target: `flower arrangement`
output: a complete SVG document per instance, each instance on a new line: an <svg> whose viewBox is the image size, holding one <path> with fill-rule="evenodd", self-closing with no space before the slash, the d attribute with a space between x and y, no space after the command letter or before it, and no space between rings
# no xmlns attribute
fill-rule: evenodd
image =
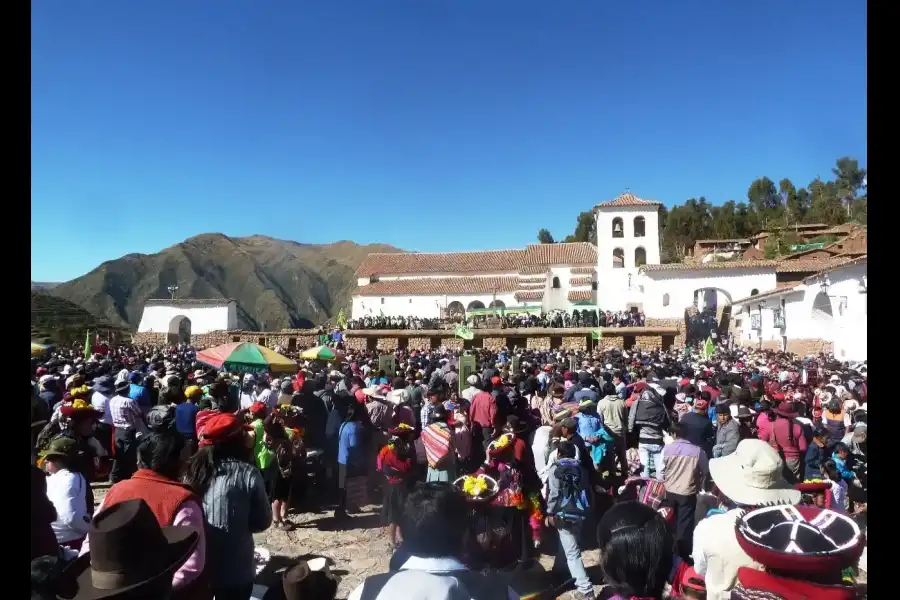
<svg viewBox="0 0 900 600"><path fill-rule="evenodd" d="M487 483L482 477L466 477L463 487L464 492L471 496L476 497L481 496L487 489Z"/></svg>
<svg viewBox="0 0 900 600"><path fill-rule="evenodd" d="M469 499L476 500L485 500L498 491L497 483L490 477L483 474L476 475L478 476L467 475L455 480L454 485L461 489Z"/></svg>
<svg viewBox="0 0 900 600"><path fill-rule="evenodd" d="M514 435L508 433L501 435L498 439L493 442L493 448L496 450L502 450L509 446L514 440Z"/></svg>

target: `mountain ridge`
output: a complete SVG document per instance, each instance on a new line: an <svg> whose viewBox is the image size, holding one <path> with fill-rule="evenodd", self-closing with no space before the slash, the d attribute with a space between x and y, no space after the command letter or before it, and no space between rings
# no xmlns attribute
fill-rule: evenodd
<svg viewBox="0 0 900 600"><path fill-rule="evenodd" d="M231 298L237 301L239 327L253 330L304 327L325 323L334 318L341 309L347 311L355 284L354 273L361 261L370 253L379 252L395 253L404 251L386 244L361 245L345 240L324 244L308 244L261 235L231 237L221 233L203 233L152 254L130 253L116 259L105 261L83 276L61 283L46 291L67 300L108 321L137 329L146 299L169 297L168 286L178 285L177 298Z"/></svg>

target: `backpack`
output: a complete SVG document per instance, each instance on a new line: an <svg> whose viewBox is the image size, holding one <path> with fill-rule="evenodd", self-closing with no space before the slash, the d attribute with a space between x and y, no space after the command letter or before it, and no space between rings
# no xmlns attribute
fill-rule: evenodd
<svg viewBox="0 0 900 600"><path fill-rule="evenodd" d="M560 517L565 520L584 520L588 515L589 510L588 481L583 480L583 470L576 459L563 459L558 462L555 472L555 476L559 482L560 492L560 507L555 516Z"/></svg>

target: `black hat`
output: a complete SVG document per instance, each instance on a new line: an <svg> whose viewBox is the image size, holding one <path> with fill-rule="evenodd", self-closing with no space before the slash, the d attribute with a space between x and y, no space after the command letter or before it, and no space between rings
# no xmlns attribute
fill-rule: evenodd
<svg viewBox="0 0 900 600"><path fill-rule="evenodd" d="M90 551L71 562L60 575L57 591L58 597L67 600L96 600L122 597L127 594L150 588L165 578L171 579L174 572L185 563L199 542L199 533L195 528L186 526L161 527L149 506L141 498L115 504L98 513L93 519L88 531Z"/></svg>

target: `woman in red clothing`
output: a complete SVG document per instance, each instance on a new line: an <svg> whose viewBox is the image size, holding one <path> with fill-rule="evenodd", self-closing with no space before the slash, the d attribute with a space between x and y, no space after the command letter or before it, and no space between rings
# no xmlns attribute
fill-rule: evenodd
<svg viewBox="0 0 900 600"><path fill-rule="evenodd" d="M415 482L413 476L413 462L414 454L411 440L415 431L411 426L403 423L387 430L391 437L390 442L381 449L377 457L377 470L385 475L386 483L383 488L384 496L382 506L382 517L387 527L389 541L395 547L398 543L396 534L402 509L410 490Z"/></svg>

